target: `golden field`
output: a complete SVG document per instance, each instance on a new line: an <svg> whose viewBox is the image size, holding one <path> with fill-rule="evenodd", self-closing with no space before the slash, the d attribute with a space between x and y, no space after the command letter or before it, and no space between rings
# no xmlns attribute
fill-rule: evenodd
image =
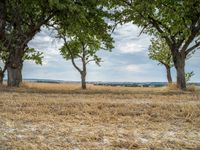
<svg viewBox="0 0 200 150"><path fill-rule="evenodd" d="M85 149L104 150L133 149L158 149L162 150L173 149L200 149L200 87L191 87L189 91L182 92L169 88L164 87L160 88L146 88L140 87L136 88L128 87L120 87L98 86L89 85L87 90L80 90L79 84L71 84L25 83L19 88L8 88L4 86L0 87L0 150L14 149L25 150L34 150L38 149L45 150L87 150Z"/></svg>

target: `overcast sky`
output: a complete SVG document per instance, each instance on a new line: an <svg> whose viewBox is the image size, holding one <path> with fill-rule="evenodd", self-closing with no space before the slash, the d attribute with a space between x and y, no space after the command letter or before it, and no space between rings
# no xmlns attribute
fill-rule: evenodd
<svg viewBox="0 0 200 150"><path fill-rule="evenodd" d="M158 62L153 61L148 58L148 49L150 42L150 37L144 34L139 36L140 30L137 26L130 24L126 24L122 26L119 26L113 34L113 37L115 41L115 47L112 52L102 51L97 54L102 58L101 68L93 63L88 65L88 72L87 81L114 81L121 82L125 81L130 82L137 82L166 81L166 77L165 68L157 63ZM41 32L37 34L33 40L29 44L29 46L41 51L44 52L43 66L37 65L30 61L26 61L24 65L23 72L23 77L26 79L34 78L35 79L52 79L70 81L79 81L80 77L79 73L75 70L70 61L65 60L60 56L59 49L62 45L62 41L60 41L54 38L54 34L50 31L44 28L43 28ZM200 49L186 64L186 72L194 71L195 75L191 78L193 82L200 82ZM172 72L173 76L174 81L175 79L175 72L174 68Z"/></svg>

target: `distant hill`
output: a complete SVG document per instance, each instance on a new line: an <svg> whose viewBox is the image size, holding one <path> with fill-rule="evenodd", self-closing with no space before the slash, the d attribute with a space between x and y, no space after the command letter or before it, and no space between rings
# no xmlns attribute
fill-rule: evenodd
<svg viewBox="0 0 200 150"><path fill-rule="evenodd" d="M88 83L96 85L112 86L116 86L133 87L162 87L167 85L167 82L86 82ZM68 81L60 80L44 79L24 79L24 81L32 82L41 83L81 83L78 81ZM198 86L200 86L200 83L188 83L190 84Z"/></svg>

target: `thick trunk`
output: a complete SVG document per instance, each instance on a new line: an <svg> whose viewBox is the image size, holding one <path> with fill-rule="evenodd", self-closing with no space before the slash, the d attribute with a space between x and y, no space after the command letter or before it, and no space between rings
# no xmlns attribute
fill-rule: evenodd
<svg viewBox="0 0 200 150"><path fill-rule="evenodd" d="M174 64L176 69L177 75L177 87L181 90L186 90L186 86L185 71L185 56L181 55L181 53L178 53L176 57L175 58Z"/></svg>
<svg viewBox="0 0 200 150"><path fill-rule="evenodd" d="M82 72L81 75L81 85L82 89L86 89L86 72Z"/></svg>
<svg viewBox="0 0 200 150"><path fill-rule="evenodd" d="M8 67L7 70L8 75L8 79L7 82L8 86L13 87L19 87L22 80L22 76L21 69L20 67L16 68Z"/></svg>
<svg viewBox="0 0 200 150"><path fill-rule="evenodd" d="M11 87L19 87L21 82L22 82L22 66L23 60L22 62L23 51L24 49L19 48L15 48L13 53L11 53L10 58L7 65L7 73L8 77L7 81L7 85Z"/></svg>
<svg viewBox="0 0 200 150"><path fill-rule="evenodd" d="M167 77L168 83L171 84L172 82L171 70L170 66L165 65L166 69Z"/></svg>

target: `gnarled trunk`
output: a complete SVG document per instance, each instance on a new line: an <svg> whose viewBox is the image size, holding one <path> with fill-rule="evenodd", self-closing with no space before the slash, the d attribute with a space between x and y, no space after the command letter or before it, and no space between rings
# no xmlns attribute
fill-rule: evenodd
<svg viewBox="0 0 200 150"><path fill-rule="evenodd" d="M172 82L171 70L170 66L166 65L165 64L167 76L168 83L171 84Z"/></svg>
<svg viewBox="0 0 200 150"><path fill-rule="evenodd" d="M21 82L22 82L22 78L21 67L14 68L9 66L7 68L8 78L7 82L8 86L13 87L19 87Z"/></svg>
<svg viewBox="0 0 200 150"><path fill-rule="evenodd" d="M9 60L7 64L7 74L8 76L7 85L11 87L19 87L21 82L22 82L22 66L23 62L22 59L24 51L24 47L20 47L21 46L17 47L14 47L13 52L14 53L11 53Z"/></svg>
<svg viewBox="0 0 200 150"><path fill-rule="evenodd" d="M177 75L177 87L182 90L186 90L186 86L185 71L185 55L184 55L180 53L178 53L174 60L175 60L174 63L176 69Z"/></svg>

